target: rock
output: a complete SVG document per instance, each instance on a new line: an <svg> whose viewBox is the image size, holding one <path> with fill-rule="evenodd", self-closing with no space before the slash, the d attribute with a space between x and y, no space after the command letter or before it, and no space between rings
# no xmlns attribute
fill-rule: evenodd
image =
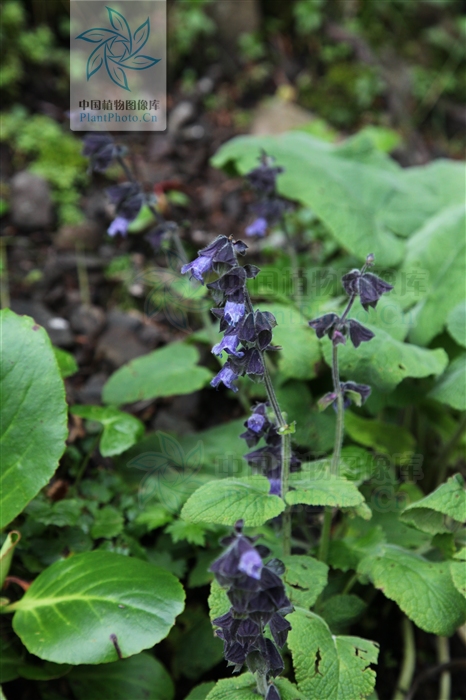
<svg viewBox="0 0 466 700"><path fill-rule="evenodd" d="M104 359L110 362L113 366L118 367L148 352L148 347L139 340L137 333L143 327L140 319L129 314L125 314L118 310L112 310L107 317L107 328L97 343L96 352L97 359Z"/></svg>
<svg viewBox="0 0 466 700"><path fill-rule="evenodd" d="M102 389L108 378L106 374L101 372L92 375L83 387L78 391L76 393L78 401L83 404L100 404L101 402Z"/></svg>
<svg viewBox="0 0 466 700"><path fill-rule="evenodd" d="M99 334L105 324L105 315L102 309L93 305L81 304L72 313L70 319L71 326L74 332L88 336L92 338Z"/></svg>
<svg viewBox="0 0 466 700"><path fill-rule="evenodd" d="M47 331L53 344L60 347L68 347L74 344L73 337L67 320L51 313L41 302L24 300L13 300L11 304L11 310L18 314L30 316Z"/></svg>
<svg viewBox="0 0 466 700"><path fill-rule="evenodd" d="M53 222L53 211L49 185L43 178L27 171L22 171L17 173L12 177L11 184L11 215L12 223L19 228L30 229L38 229L47 228L51 226Z"/></svg>
<svg viewBox="0 0 466 700"><path fill-rule="evenodd" d="M279 134L308 123L315 118L313 114L294 103L275 97L263 102L257 109L251 125L250 133L256 135L262 135Z"/></svg>

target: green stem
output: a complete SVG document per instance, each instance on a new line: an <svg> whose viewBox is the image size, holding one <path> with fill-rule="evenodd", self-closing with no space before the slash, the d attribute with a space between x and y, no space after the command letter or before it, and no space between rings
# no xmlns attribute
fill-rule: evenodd
<svg viewBox="0 0 466 700"><path fill-rule="evenodd" d="M437 659L440 665L442 664L450 662L450 658L449 641L447 637L436 637L437 649ZM450 700L451 694L451 674L447 671L442 673L440 679L439 694L438 696L439 700Z"/></svg>
<svg viewBox="0 0 466 700"><path fill-rule="evenodd" d="M6 250L6 242L5 237L0 237L0 302L1 308L9 308L10 304L8 271L8 264Z"/></svg>
<svg viewBox="0 0 466 700"><path fill-rule="evenodd" d="M402 623L402 632L404 644L403 661L396 690L392 700L404 700L411 686L412 681L415 669L416 657L416 653L413 626L408 618L404 616Z"/></svg>

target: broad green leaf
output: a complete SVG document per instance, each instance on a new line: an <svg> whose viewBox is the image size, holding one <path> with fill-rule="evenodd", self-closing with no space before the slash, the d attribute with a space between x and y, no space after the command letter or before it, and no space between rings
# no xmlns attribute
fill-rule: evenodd
<svg viewBox="0 0 466 700"><path fill-rule="evenodd" d="M451 575L455 587L466 599L466 547L464 547L454 555L454 561L449 561Z"/></svg>
<svg viewBox="0 0 466 700"><path fill-rule="evenodd" d="M214 687L207 696L205 700L257 700L256 683L254 677L251 673L244 673L242 675L218 681ZM304 700L301 694L297 688L285 678L278 678L273 680L280 693L281 700Z"/></svg>
<svg viewBox="0 0 466 700"><path fill-rule="evenodd" d="M374 689L376 673L369 665L377 663L378 647L374 642L351 636L333 636L325 620L310 612L299 609L287 617L292 627L288 637L288 645L292 654L298 688L307 700L354 700L358 698L366 698Z"/></svg>
<svg viewBox="0 0 466 700"><path fill-rule="evenodd" d="M67 409L63 384L50 340L44 329L27 316L18 316L6 308L0 312L1 344L0 390L2 398L0 413L0 436L1 464L0 489L1 493L0 508L0 527L4 527L18 515L32 498L46 485L56 470L60 458L64 451L67 434Z"/></svg>
<svg viewBox="0 0 466 700"><path fill-rule="evenodd" d="M464 284L466 241L464 234L466 219L463 200L461 204L447 208L434 216L408 240L406 254L401 270L400 279L395 286L395 292L405 309L415 303L410 310L412 327L409 334L410 341L420 345L427 345L444 327L449 313L465 296ZM406 289L401 288L403 281L411 278L418 281L418 289L413 285ZM418 294L422 288L422 295Z"/></svg>
<svg viewBox="0 0 466 700"><path fill-rule="evenodd" d="M266 477L258 475L240 479L230 478L209 482L198 489L188 500L183 507L181 515L184 519L194 522L206 522L233 526L238 519L243 519L246 526L258 526L279 515L285 508L285 504L279 496L269 495L270 483Z"/></svg>
<svg viewBox="0 0 466 700"><path fill-rule="evenodd" d="M189 394L204 387L210 380L212 375L206 368L198 366L199 354L195 347L177 341L132 361L115 372L106 383L103 389L103 402L118 405L168 396Z"/></svg>
<svg viewBox="0 0 466 700"><path fill-rule="evenodd" d="M459 345L466 348L466 302L464 299L449 312L447 319L447 328L449 333Z"/></svg>
<svg viewBox="0 0 466 700"><path fill-rule="evenodd" d="M364 260L369 252L374 252L379 263L387 266L396 265L402 258L404 245L388 228L379 214L385 206L387 201L400 187L398 172L357 161L347 157L342 147L335 147L299 132L290 132L278 136L268 137L237 137L221 147L212 160L214 167L227 167L233 163L237 172L244 174L257 165L257 160L262 148L286 169L278 179L278 187L281 194L310 208L325 224L342 247L355 255L359 260Z"/></svg>
<svg viewBox="0 0 466 700"><path fill-rule="evenodd" d="M303 465L303 471L291 474L290 483L291 489L286 496L286 501L289 505L304 504L315 506L331 506L340 508L355 507L363 503L364 498L354 483L342 477L331 475L327 473L306 473L306 467L311 465Z"/></svg>
<svg viewBox="0 0 466 700"><path fill-rule="evenodd" d="M429 397L458 410L462 411L466 410L466 353L464 353L452 361L445 373L440 376L428 395Z"/></svg>
<svg viewBox="0 0 466 700"><path fill-rule="evenodd" d="M94 522L91 528L91 535L94 539L105 538L110 539L116 536L122 532L124 524L123 516L119 510L110 505L107 505L97 511Z"/></svg>
<svg viewBox="0 0 466 700"><path fill-rule="evenodd" d="M357 596L352 594L338 594L326 599L319 609L319 613L323 617L333 633L338 634L346 631L347 628L358 620L367 607L365 602Z"/></svg>
<svg viewBox="0 0 466 700"><path fill-rule="evenodd" d="M424 498L409 505L400 516L403 521L424 532L432 534L453 532L466 518L466 492L463 478L458 474L451 477L433 492Z"/></svg>
<svg viewBox="0 0 466 700"><path fill-rule="evenodd" d="M284 575L284 579L288 597L294 605L305 608L310 608L316 601L320 594L324 589L327 583L328 573L328 566L325 564L309 556L299 555L289 555L281 558L286 567Z"/></svg>
<svg viewBox="0 0 466 700"><path fill-rule="evenodd" d="M120 454L128 449L138 442L144 432L144 424L135 417L126 412L117 409L112 407L88 406L76 406L71 407L70 412L85 419L101 423L103 426L103 432L100 441L99 449L102 457L112 456Z"/></svg>
<svg viewBox="0 0 466 700"><path fill-rule="evenodd" d="M140 698L147 700L172 700L174 693L173 683L168 673L162 664L149 653L141 653L130 658L103 665L83 665L73 669L67 678L76 700L101 700L105 698L113 700L136 700Z"/></svg>
<svg viewBox="0 0 466 700"><path fill-rule="evenodd" d="M362 343L360 347L356 349L349 342L344 346L339 345L339 355L340 371L343 376L358 382L366 383L383 392L389 392L406 377L412 377L419 378L441 374L447 365L448 359L446 352L441 348L430 350L398 341L380 328L372 327L375 337L369 342ZM324 338L321 342L325 360L331 367L331 342Z"/></svg>
<svg viewBox="0 0 466 700"><path fill-rule="evenodd" d="M211 583L210 592L208 602L211 620L223 615L230 609L231 605L226 593L226 590L221 587L215 579Z"/></svg>
<svg viewBox="0 0 466 700"><path fill-rule="evenodd" d="M57 347L53 347L53 349L61 375L63 379L74 374L78 371L78 366L75 359L72 354Z"/></svg>
<svg viewBox="0 0 466 700"><path fill-rule="evenodd" d="M405 428L401 426L372 419L368 419L355 414L348 410L345 414L345 428L349 436L354 441L381 453L391 455L396 455L396 462L406 460L413 452L416 445L416 441L410 432Z"/></svg>
<svg viewBox="0 0 466 700"><path fill-rule="evenodd" d="M260 305L261 310L265 310L273 313L277 321L277 325L273 331L273 344L282 348L278 355L278 366L280 371L285 378L291 378L303 380L315 378L316 374L315 368L321 358L319 343L314 331L308 325L308 320L294 307L277 304Z"/></svg>
<svg viewBox="0 0 466 700"><path fill-rule="evenodd" d="M444 636L449 636L466 620L466 608L465 601L452 583L448 562L432 562L415 553L393 545L386 544L380 546L376 551L363 558L358 567L358 572L368 576L376 588L382 590L385 596L395 601L407 616L419 627L425 631Z"/></svg>
<svg viewBox="0 0 466 700"><path fill-rule="evenodd" d="M44 664L38 665L25 663L23 666L19 667L19 674L21 677L33 680L45 681L60 678L68 674L72 667L70 664L58 664L46 661Z"/></svg>
<svg viewBox="0 0 466 700"><path fill-rule="evenodd" d="M203 683L195 687L189 694L184 700L206 700L209 693L215 686L215 682L211 682Z"/></svg>
<svg viewBox="0 0 466 700"><path fill-rule="evenodd" d="M118 654L111 639L116 639L123 657L131 656L154 645L167 635L177 616L183 609L184 593L179 581L170 573L141 560L103 551L94 551L75 555L55 563L40 574L20 600L9 606L9 610L14 611L13 628L30 652L44 659L58 663L83 664L100 664L118 660Z"/></svg>

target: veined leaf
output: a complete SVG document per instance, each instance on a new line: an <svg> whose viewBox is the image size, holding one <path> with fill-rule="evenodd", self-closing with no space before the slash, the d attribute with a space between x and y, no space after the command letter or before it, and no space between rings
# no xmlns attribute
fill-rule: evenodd
<svg viewBox="0 0 466 700"><path fill-rule="evenodd" d="M466 410L466 353L464 353L453 360L443 375L440 376L428 395L429 397L458 410L462 411Z"/></svg>
<svg viewBox="0 0 466 700"><path fill-rule="evenodd" d="M334 636L323 619L308 611L298 609L287 618L292 627L288 637L288 645L292 654L298 688L307 700L355 700L355 698L365 698L373 691L375 683L375 672L369 665L377 663L378 647L374 642L351 636Z"/></svg>
<svg viewBox="0 0 466 700"><path fill-rule="evenodd" d="M450 571L455 588L466 598L466 547L464 547L454 555L454 560L450 562Z"/></svg>
<svg viewBox="0 0 466 700"><path fill-rule="evenodd" d="M49 481L58 466L58 461L64 451L67 434L67 408L63 383L52 346L47 333L30 317L17 315L6 309L0 312L1 344L0 390L2 398L0 412L0 446L1 450L0 503L0 527L5 527Z"/></svg>
<svg viewBox="0 0 466 700"><path fill-rule="evenodd" d="M289 505L304 504L315 506L331 506L340 508L360 506L364 501L364 498L354 483L342 477L331 475L327 473L319 474L306 473L306 465L304 465L302 472L297 472L290 475L290 485L293 490L290 490L286 496L286 501Z"/></svg>
<svg viewBox="0 0 466 700"><path fill-rule="evenodd" d="M466 518L466 492L462 476L458 474L451 477L433 492L424 498L409 505L400 516L402 520L420 530L431 534L448 533L460 526Z"/></svg>
<svg viewBox="0 0 466 700"><path fill-rule="evenodd" d="M206 700L257 700L256 683L254 677L251 673L245 673L241 675L231 678L223 679L217 682L213 689L207 695ZM280 678L273 681L280 693L281 700L302 700L302 695L294 685L284 678Z"/></svg>
<svg viewBox="0 0 466 700"><path fill-rule="evenodd" d="M154 645L167 635L177 616L183 609L184 593L180 583L173 575L164 570L140 560L104 551L94 551L76 555L54 563L38 576L21 599L8 607L14 613L13 628L30 652L44 659L58 663L83 664L100 664L118 660L117 644L123 657L128 657Z"/></svg>
<svg viewBox="0 0 466 700"><path fill-rule="evenodd" d="M385 544L359 562L358 572L368 576L376 587L384 592L385 596L395 601L407 616L421 629L442 636L449 636L466 620L466 603L453 584L448 562L431 562L417 554L393 545Z"/></svg>
<svg viewBox="0 0 466 700"><path fill-rule="evenodd" d="M327 583L328 573L328 566L322 562L309 556L299 555L289 555L281 558L286 567L284 577L288 597L294 605L305 608L310 608L316 601L320 594L324 589Z"/></svg>
<svg viewBox="0 0 466 700"><path fill-rule="evenodd" d="M285 503L279 496L269 494L270 484L266 477L258 475L240 479L230 478L208 482L193 493L183 507L181 514L183 518L192 522L206 522L233 526L238 519L243 519L246 526L258 526L280 514L285 508Z"/></svg>
<svg viewBox="0 0 466 700"><path fill-rule="evenodd" d="M112 407L88 406L82 406L76 405L69 410L73 414L89 420L98 422L103 425L103 432L101 437L99 449L102 457L118 455L125 451L134 445L144 433L144 424L135 417L127 413Z"/></svg>

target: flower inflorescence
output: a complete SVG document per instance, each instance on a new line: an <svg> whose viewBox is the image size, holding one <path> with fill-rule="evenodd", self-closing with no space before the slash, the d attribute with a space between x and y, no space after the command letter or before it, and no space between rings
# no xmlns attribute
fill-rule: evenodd
<svg viewBox="0 0 466 700"><path fill-rule="evenodd" d="M252 205L251 209L255 216L255 218L245 231L246 235L251 236L264 237L268 228L279 220L290 205L286 201L277 195L276 186L277 176L284 172L284 168L273 165L274 159L267 155L264 150L259 159L260 165L246 174L246 178L260 199Z"/></svg>
<svg viewBox="0 0 466 700"><path fill-rule="evenodd" d="M273 559L264 565L263 559L271 554L265 546L255 544L257 537L248 537L243 534L243 521L237 521L233 534L223 539L220 543L227 548L213 563L210 568L219 584L226 589L231 606L228 612L213 620L213 625L217 627L216 634L224 642L224 657L237 673L245 663L251 672L262 672L269 681L281 673L284 666L279 649L285 645L291 625L285 618L293 609L285 591L284 584L280 577L284 571L284 566L279 560ZM280 696L276 687L272 683L267 692L266 698L279 700ZM272 640L264 634L267 626L271 632Z"/></svg>

